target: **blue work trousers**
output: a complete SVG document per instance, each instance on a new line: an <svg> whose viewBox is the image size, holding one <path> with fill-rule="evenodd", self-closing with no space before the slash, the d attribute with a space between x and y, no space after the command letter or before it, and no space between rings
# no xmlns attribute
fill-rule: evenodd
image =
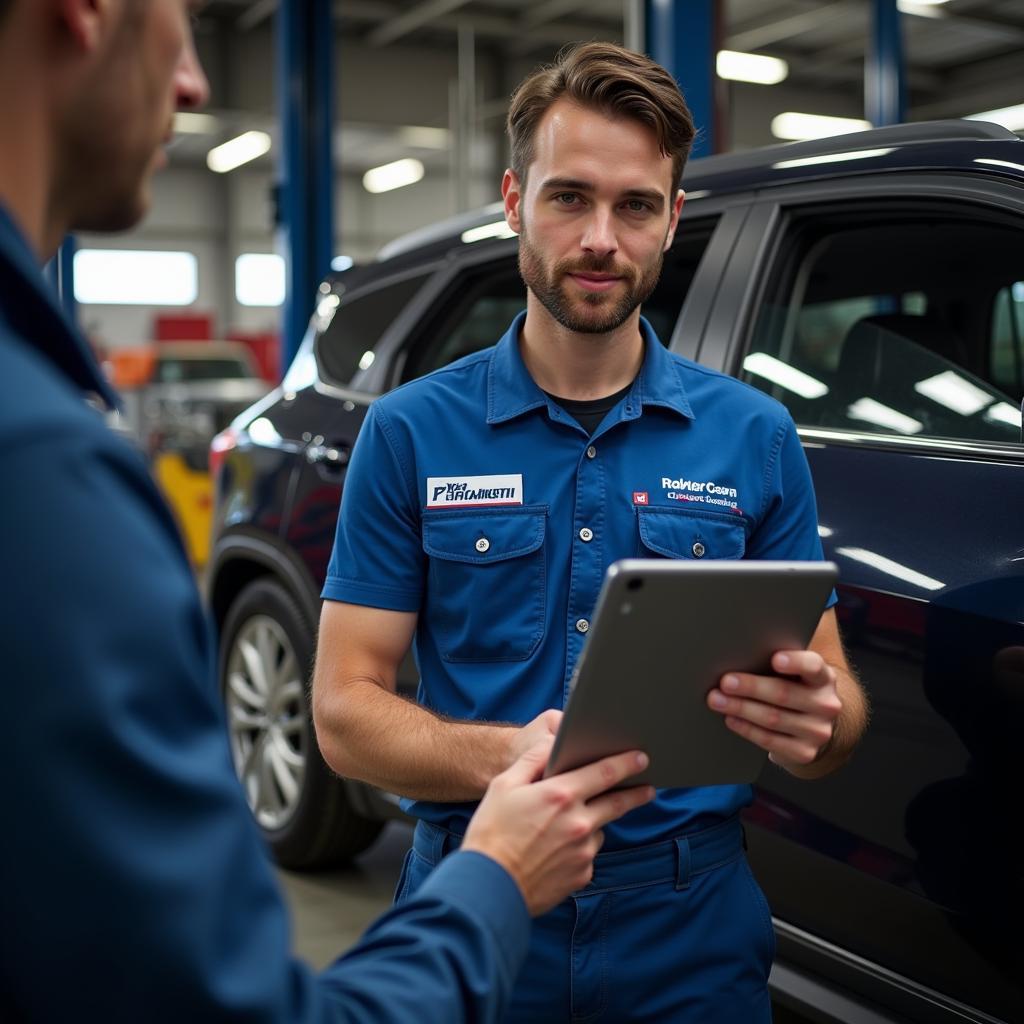
<svg viewBox="0 0 1024 1024"><path fill-rule="evenodd" d="M519 977L505 1024L623 1024L627 1022L706 1024L769 1024L772 1015L766 983L776 945L768 905L745 860L740 822L734 818L713 827L647 846L599 854L593 880L588 886L534 922L529 956ZM441 857L458 846L461 837L421 821L416 827L413 847L407 855L395 898L399 903L415 891Z"/></svg>

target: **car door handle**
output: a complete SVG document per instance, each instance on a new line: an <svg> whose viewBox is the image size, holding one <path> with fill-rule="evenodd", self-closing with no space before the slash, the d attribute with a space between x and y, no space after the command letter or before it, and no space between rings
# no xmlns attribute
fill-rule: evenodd
<svg viewBox="0 0 1024 1024"><path fill-rule="evenodd" d="M349 450L347 446L338 446L321 443L309 446L306 450L306 458L310 464L323 466L327 468L340 468L346 466L349 460Z"/></svg>

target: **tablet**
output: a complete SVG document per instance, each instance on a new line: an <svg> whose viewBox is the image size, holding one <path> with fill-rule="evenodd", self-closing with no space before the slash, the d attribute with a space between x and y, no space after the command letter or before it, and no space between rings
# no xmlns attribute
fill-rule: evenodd
<svg viewBox="0 0 1024 1024"><path fill-rule="evenodd" d="M618 561L608 568L586 642L570 683L570 693L546 774L556 774L631 748L647 751L649 767L626 784L649 783L662 788L751 783L757 777L768 755L728 729L722 716L706 707L706 696L726 671L769 673L771 656L778 650L807 648L838 576L837 566L826 562L717 561L701 562L653 559Z"/></svg>

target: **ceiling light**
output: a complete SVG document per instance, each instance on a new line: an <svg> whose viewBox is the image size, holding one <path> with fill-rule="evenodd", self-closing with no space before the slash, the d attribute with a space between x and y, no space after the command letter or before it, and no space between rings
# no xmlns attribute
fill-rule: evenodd
<svg viewBox="0 0 1024 1024"><path fill-rule="evenodd" d="M965 416L973 415L991 403L992 396L950 369L913 385L915 391L953 411Z"/></svg>
<svg viewBox="0 0 1024 1024"><path fill-rule="evenodd" d="M267 153L271 148L271 138L267 133L259 131L249 131L211 150L206 157L209 169L217 173L227 173Z"/></svg>
<svg viewBox="0 0 1024 1024"><path fill-rule="evenodd" d="M505 220L501 220L488 224L469 229L461 234L461 242L470 243L495 238L508 238L515 237L516 233L509 226Z"/></svg>
<svg viewBox="0 0 1024 1024"><path fill-rule="evenodd" d="M786 112L776 116L771 123L771 131L775 137L786 140L804 140L822 138L871 129L871 125L867 120L792 112Z"/></svg>
<svg viewBox="0 0 1024 1024"><path fill-rule="evenodd" d="M217 117L208 114L185 112L177 112L174 118L173 129L176 133L199 134L216 134L220 129L220 123Z"/></svg>
<svg viewBox="0 0 1024 1024"><path fill-rule="evenodd" d="M420 161L412 158L406 158L370 169L363 175L363 184L365 189L372 194L378 194L413 184L421 180L424 175L424 166Z"/></svg>
<svg viewBox="0 0 1024 1024"><path fill-rule="evenodd" d="M797 167L879 157L892 153L893 147L870 150L855 151L826 154L803 158L780 161L773 164L773 168L778 169L793 168Z"/></svg>
<svg viewBox="0 0 1024 1024"><path fill-rule="evenodd" d="M911 15L936 19L946 17L946 12L939 6L947 0L897 0L897 7L900 12Z"/></svg>
<svg viewBox="0 0 1024 1024"><path fill-rule="evenodd" d="M399 131L399 139L402 145L410 147L439 150L446 150L450 147L451 135L450 129L422 126L402 126Z"/></svg>
<svg viewBox="0 0 1024 1024"><path fill-rule="evenodd" d="M897 432L906 435L913 435L921 432L924 428L923 423L873 399L865 397L850 405L846 414L852 419L862 420Z"/></svg>
<svg viewBox="0 0 1024 1024"><path fill-rule="evenodd" d="M825 384L795 368L765 353L759 352L750 354L745 360L743 366L746 371L762 377L804 398L813 399L824 396L829 390Z"/></svg>
<svg viewBox="0 0 1024 1024"><path fill-rule="evenodd" d="M1024 104L1018 104L1009 107L999 108L971 115L967 115L966 119L984 121L998 124L1012 131L1019 131L1024 130Z"/></svg>
<svg viewBox="0 0 1024 1024"><path fill-rule="evenodd" d="M717 74L720 78L757 84L773 85L787 79L789 69L786 61L779 58L727 50L717 52L716 65Z"/></svg>
<svg viewBox="0 0 1024 1024"><path fill-rule="evenodd" d="M883 573L930 591L940 590L944 587L944 583L876 553L864 548L837 548L837 553L851 559L872 567Z"/></svg>

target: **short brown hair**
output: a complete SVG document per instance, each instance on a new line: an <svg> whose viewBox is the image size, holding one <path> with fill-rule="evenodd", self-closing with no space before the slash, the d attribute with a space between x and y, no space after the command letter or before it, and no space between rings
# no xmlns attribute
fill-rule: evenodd
<svg viewBox="0 0 1024 1024"><path fill-rule="evenodd" d="M644 55L608 42L590 42L573 45L563 50L552 64L543 66L526 78L514 92L507 119L507 131L510 139L512 168L523 182L534 157L534 139L537 127L547 110L562 96L612 116L638 121L655 132L662 155L672 157L674 182L678 187L695 132L693 119L675 80L661 65Z"/></svg>

